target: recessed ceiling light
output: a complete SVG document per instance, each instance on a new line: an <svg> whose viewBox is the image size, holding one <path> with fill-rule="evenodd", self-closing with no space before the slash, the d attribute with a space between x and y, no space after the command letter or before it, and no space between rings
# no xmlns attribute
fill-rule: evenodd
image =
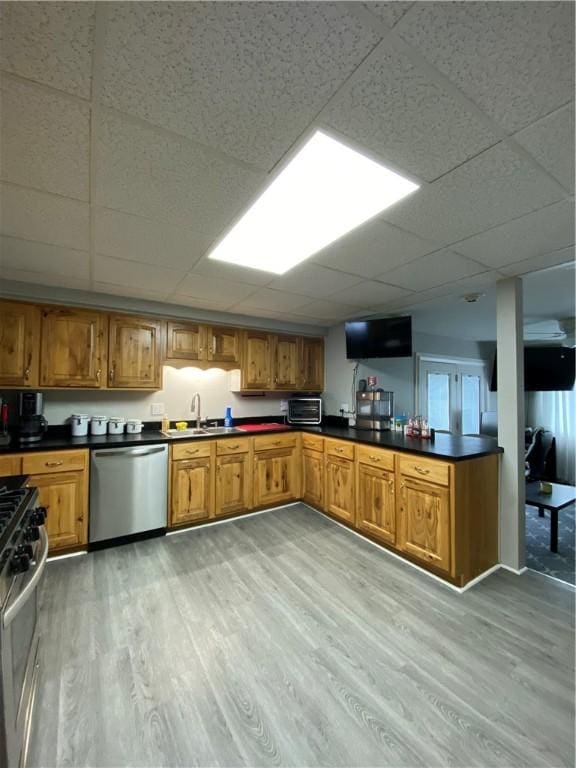
<svg viewBox="0 0 576 768"><path fill-rule="evenodd" d="M209 254L209 258L234 264L282 274L417 189L419 185L403 177L321 131L316 131L240 219Z"/></svg>

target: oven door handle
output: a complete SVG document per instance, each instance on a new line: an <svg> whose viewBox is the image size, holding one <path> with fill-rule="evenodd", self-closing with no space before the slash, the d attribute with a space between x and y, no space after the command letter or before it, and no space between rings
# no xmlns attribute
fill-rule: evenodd
<svg viewBox="0 0 576 768"><path fill-rule="evenodd" d="M32 575L28 582L13 602L8 605L4 612L3 619L3 627L7 628L16 617L20 610L25 604L36 587L43 573L46 564L48 553L48 536L44 526L40 526L41 548L40 554L36 562L36 566Z"/></svg>

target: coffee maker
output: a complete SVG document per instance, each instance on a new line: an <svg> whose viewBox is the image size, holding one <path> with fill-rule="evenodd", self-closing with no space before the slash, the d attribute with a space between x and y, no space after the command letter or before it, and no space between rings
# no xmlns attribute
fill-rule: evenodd
<svg viewBox="0 0 576 768"><path fill-rule="evenodd" d="M18 440L22 443L33 443L39 441L47 428L47 422L43 415L43 394L35 392L20 392L18 398Z"/></svg>
<svg viewBox="0 0 576 768"><path fill-rule="evenodd" d="M362 390L357 391L356 396L356 428L380 431L390 430L392 424L394 409L394 396L392 391L384 391L382 388L370 391Z"/></svg>

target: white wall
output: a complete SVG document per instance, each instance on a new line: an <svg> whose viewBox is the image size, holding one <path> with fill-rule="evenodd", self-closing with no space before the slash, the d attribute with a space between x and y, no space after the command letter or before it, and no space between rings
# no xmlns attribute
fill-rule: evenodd
<svg viewBox="0 0 576 768"><path fill-rule="evenodd" d="M345 403L353 408L352 378L355 361L346 360L344 324L330 328L326 340L326 389L324 395L324 408L326 414L339 415L340 406ZM378 386L394 392L395 412L413 414L415 407L415 358L374 359L361 361L357 378L365 378L369 375L377 376ZM434 335L413 331L413 353L419 353L488 360L491 372L494 345L480 342ZM489 410L495 410L495 398L490 396L488 406Z"/></svg>

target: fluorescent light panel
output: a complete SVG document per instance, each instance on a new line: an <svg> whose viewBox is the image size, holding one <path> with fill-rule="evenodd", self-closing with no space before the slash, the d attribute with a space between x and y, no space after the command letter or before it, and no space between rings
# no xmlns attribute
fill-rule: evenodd
<svg viewBox="0 0 576 768"><path fill-rule="evenodd" d="M317 131L279 174L263 193L209 254L209 258L275 273L282 274L420 187L323 132Z"/></svg>

